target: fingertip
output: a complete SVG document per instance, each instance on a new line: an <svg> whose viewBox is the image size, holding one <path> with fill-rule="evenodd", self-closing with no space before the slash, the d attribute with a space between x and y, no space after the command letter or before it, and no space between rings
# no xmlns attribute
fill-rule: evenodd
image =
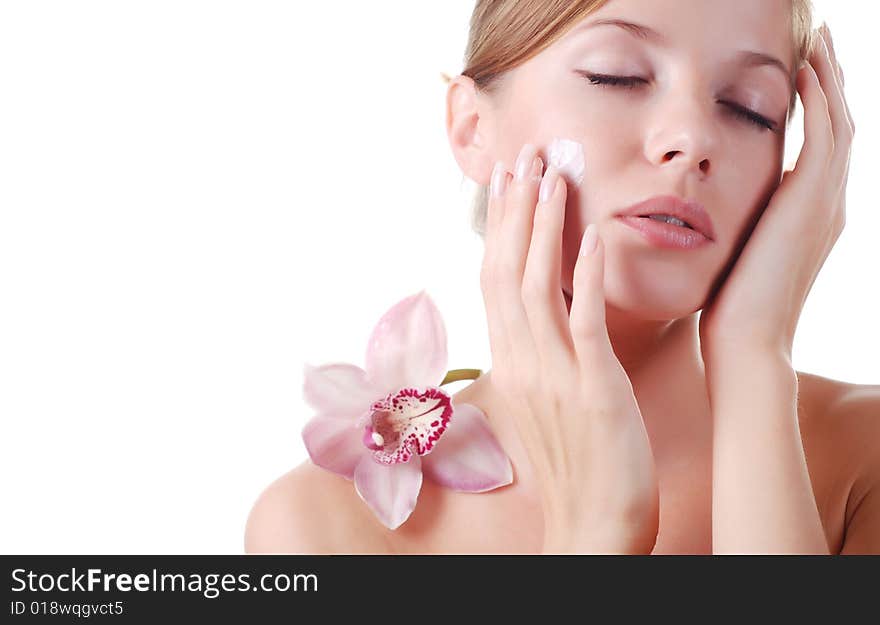
<svg viewBox="0 0 880 625"><path fill-rule="evenodd" d="M796 85L799 91L802 91L809 79L811 71L815 77L815 73L809 61L804 61L797 74L796 79Z"/></svg>
<svg viewBox="0 0 880 625"><path fill-rule="evenodd" d="M594 262L597 269L598 279L598 286L601 290L603 286L605 263L605 259L604 255L605 251L604 241L601 236L597 226L596 233L597 240L596 243L596 247L594 252L595 258Z"/></svg>
<svg viewBox="0 0 880 625"><path fill-rule="evenodd" d="M815 101L818 93L822 93L821 83L814 67L809 61L806 61L798 74L796 82L796 90L806 114L810 110L814 108L809 100Z"/></svg>
<svg viewBox="0 0 880 625"><path fill-rule="evenodd" d="M502 161L497 161L491 174L486 196L487 210L487 220L489 227L496 227L501 222L503 217L505 197L510 183L510 175L504 166Z"/></svg>
<svg viewBox="0 0 880 625"><path fill-rule="evenodd" d="M604 243L599 235L596 224L588 224L582 242L583 249L587 248L588 236L592 241L593 251L582 253L576 267L572 300L569 312L570 326L579 361L588 365L596 362L596 358L607 353L610 345L605 319L604 266Z"/></svg>
<svg viewBox="0 0 880 625"><path fill-rule="evenodd" d="M581 243L581 256L587 256L591 254L596 250L598 242L598 234L596 226L593 222L587 225Z"/></svg>
<svg viewBox="0 0 880 625"><path fill-rule="evenodd" d="M489 189L491 198L496 199L501 195L502 187L502 178L504 171L503 162L499 160L495 162L492 172L490 175L490 182Z"/></svg>
<svg viewBox="0 0 880 625"><path fill-rule="evenodd" d="M558 191L561 199L565 200L568 195L568 183L565 177L561 171L559 177L557 184L560 188Z"/></svg>
<svg viewBox="0 0 880 625"><path fill-rule="evenodd" d="M601 289L604 273L604 243L599 235L597 225L591 223L587 227L582 238L579 256L574 273L575 282L584 285L588 292L594 292L597 288Z"/></svg>

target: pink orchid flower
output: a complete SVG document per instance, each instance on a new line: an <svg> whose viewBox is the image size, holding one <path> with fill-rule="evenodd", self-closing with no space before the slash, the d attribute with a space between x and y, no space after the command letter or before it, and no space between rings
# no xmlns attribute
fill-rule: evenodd
<svg viewBox="0 0 880 625"><path fill-rule="evenodd" d="M393 531L409 518L421 488L423 474L435 483L459 491L475 493L492 490L512 482L512 465L488 426L486 417L478 407L464 403L453 406L451 396L438 387L445 378L447 362L447 341L445 325L433 301L424 290L399 302L384 314L372 332L366 351L366 369L343 363L315 367L305 364L304 398L318 412L302 429L303 440L313 463L353 481L358 494L384 525Z"/></svg>

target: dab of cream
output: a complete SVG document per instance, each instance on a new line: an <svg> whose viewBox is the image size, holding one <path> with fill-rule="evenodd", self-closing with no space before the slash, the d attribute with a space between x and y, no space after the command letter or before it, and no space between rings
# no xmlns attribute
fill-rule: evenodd
<svg viewBox="0 0 880 625"><path fill-rule="evenodd" d="M558 170L564 178L568 179L571 184L578 186L582 183L585 169L584 154L582 144L572 140L561 138L554 138L548 149L548 153L549 165L554 166Z"/></svg>

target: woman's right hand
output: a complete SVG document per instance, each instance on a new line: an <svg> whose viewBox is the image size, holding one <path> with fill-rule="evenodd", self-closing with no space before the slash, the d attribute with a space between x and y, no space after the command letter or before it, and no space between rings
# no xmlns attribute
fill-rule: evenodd
<svg viewBox="0 0 880 625"><path fill-rule="evenodd" d="M567 185L554 167L549 167L542 180L553 193L545 203L538 200L544 165L533 145L526 144L521 151L513 180L500 160L493 174L488 205L484 258L480 276L489 329L492 358L490 384L514 421L539 482L544 511L544 553L650 553L656 540L659 517L659 496L653 456L644 423L628 377L613 350L605 321L604 276L604 245L597 235L596 248L589 252L583 241L574 272L571 310L568 314L561 284L561 252Z"/></svg>

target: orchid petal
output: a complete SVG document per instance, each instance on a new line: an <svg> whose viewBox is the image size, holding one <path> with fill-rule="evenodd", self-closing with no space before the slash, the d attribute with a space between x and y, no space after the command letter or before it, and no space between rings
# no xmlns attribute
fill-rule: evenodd
<svg viewBox="0 0 880 625"><path fill-rule="evenodd" d="M316 367L308 364L304 367L303 397L318 413L330 413L355 417L363 412L382 392L372 387L367 381L365 371L354 365L342 363Z"/></svg>
<svg viewBox="0 0 880 625"><path fill-rule="evenodd" d="M409 461L392 465L380 465L367 453L357 465L354 474L354 482L357 493L385 526L393 531L408 519L416 504L422 483L421 461L420 456L413 455Z"/></svg>
<svg viewBox="0 0 880 625"><path fill-rule="evenodd" d="M422 457L422 468L425 476L436 483L457 491L477 493L491 490L512 483L513 479L511 463L492 432L482 410L471 404L463 403L454 405L452 418L441 439L430 454Z"/></svg>
<svg viewBox="0 0 880 625"><path fill-rule="evenodd" d="M366 357L366 372L368 381L386 393L405 386L439 385L445 377L448 357L447 350L447 337L444 323L439 311L428 294L423 290L402 300L390 308L381 318L375 327L368 342Z"/></svg>
<svg viewBox="0 0 880 625"><path fill-rule="evenodd" d="M302 437L309 455L314 464L351 480L353 479L356 466L361 459L369 456L369 452L362 444L358 435L359 430L357 424L346 416L337 416L324 414L313 417L302 429Z"/></svg>

